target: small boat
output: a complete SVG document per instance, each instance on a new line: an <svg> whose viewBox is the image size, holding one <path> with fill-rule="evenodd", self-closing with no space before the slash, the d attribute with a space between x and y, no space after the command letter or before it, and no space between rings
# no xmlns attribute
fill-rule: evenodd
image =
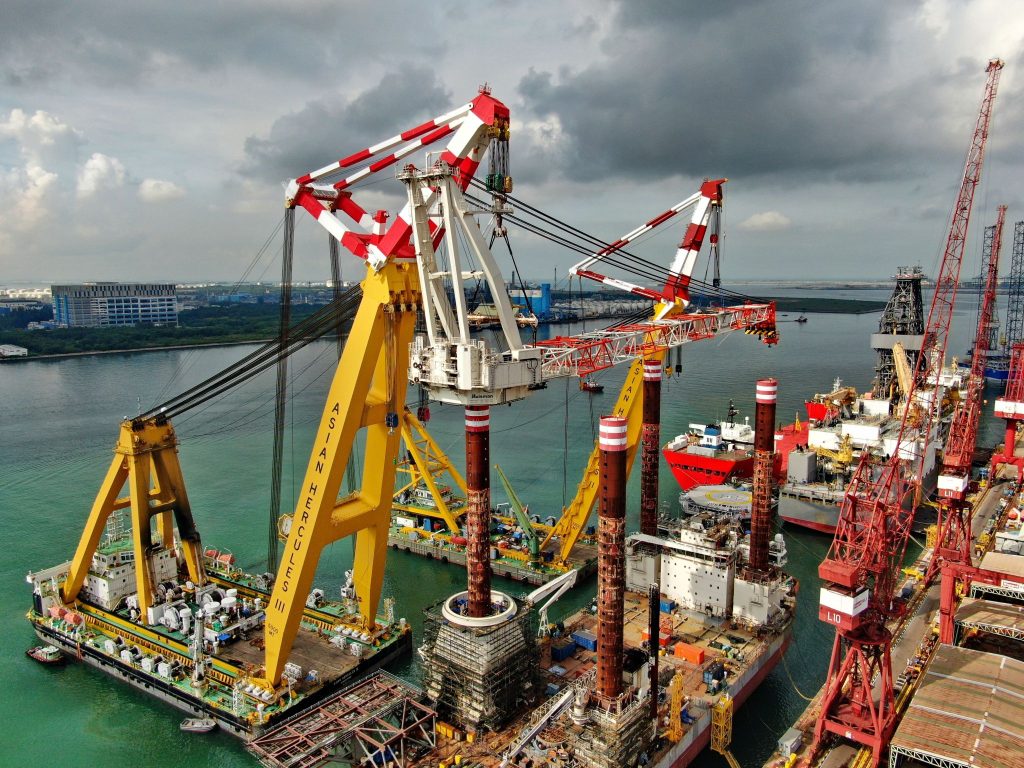
<svg viewBox="0 0 1024 768"><path fill-rule="evenodd" d="M581 391L588 392L595 394L603 393L604 385L599 384L588 378L582 378L579 383L579 387Z"/></svg>
<svg viewBox="0 0 1024 768"><path fill-rule="evenodd" d="M26 650L26 655L42 664L55 665L63 664L65 660L65 656L60 649L52 645L38 646Z"/></svg>
<svg viewBox="0 0 1024 768"><path fill-rule="evenodd" d="M181 731L191 733L207 733L213 730L217 727L217 722L211 718L187 718L181 722L179 727Z"/></svg>
<svg viewBox="0 0 1024 768"><path fill-rule="evenodd" d="M806 316L802 314L799 317L794 320L794 322L799 323L806 323L808 320Z"/></svg>

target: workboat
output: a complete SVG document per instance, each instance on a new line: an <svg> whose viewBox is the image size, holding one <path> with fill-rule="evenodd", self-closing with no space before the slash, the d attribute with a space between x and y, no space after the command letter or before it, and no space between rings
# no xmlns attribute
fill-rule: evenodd
<svg viewBox="0 0 1024 768"><path fill-rule="evenodd" d="M213 730L217 727L217 722L211 718L187 718L180 723L179 727L181 731L191 733L207 733Z"/></svg>
<svg viewBox="0 0 1024 768"><path fill-rule="evenodd" d="M26 655L36 661L48 665L59 665L64 663L65 659L63 652L55 646L51 645L46 645L42 646L37 646L26 650Z"/></svg>
<svg viewBox="0 0 1024 768"><path fill-rule="evenodd" d="M719 485L737 481L749 480L752 476L754 463L754 430L746 417L742 423L737 421L738 413L733 401L730 399L726 420L707 424L691 423L688 432L677 436L663 447L663 454L677 482L684 493L702 485ZM806 433L801 422L796 421L776 431L775 442L776 457L774 471L777 479L784 475L786 458L793 447L806 444Z"/></svg>
<svg viewBox="0 0 1024 768"><path fill-rule="evenodd" d="M604 389L604 385L596 383L588 377L580 378L579 387L581 391L597 394L603 393Z"/></svg>

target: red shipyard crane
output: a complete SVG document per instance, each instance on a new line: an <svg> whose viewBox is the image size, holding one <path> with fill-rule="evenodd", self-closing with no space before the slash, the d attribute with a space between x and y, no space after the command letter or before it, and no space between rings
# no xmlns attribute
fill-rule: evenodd
<svg viewBox="0 0 1024 768"><path fill-rule="evenodd" d="M995 300L998 278L998 263L1003 228L1007 207L1003 205L998 208L997 224L986 232L987 273L966 394L956 408L950 426L943 455L943 467L938 479L939 508L937 541L926 578L929 582L946 562L970 565L970 543L973 506L966 501L967 492L983 402L984 373L991 341Z"/></svg>
<svg viewBox="0 0 1024 768"><path fill-rule="evenodd" d="M891 659L892 634L888 625L900 612L892 597L909 538L914 506L904 503L920 483L940 405L940 376L946 350L974 194L980 180L991 115L1003 61L992 58L986 69L988 76L951 223L925 331L925 343L919 355L893 455L881 466L872 465L865 456L855 471L845 494L833 543L818 570L822 582L819 619L836 627L836 635L808 761L815 759L829 736L844 737L871 749L873 766L878 766L897 723Z"/></svg>
<svg viewBox="0 0 1024 768"><path fill-rule="evenodd" d="M1000 465L1008 464L1016 467L1018 483L1021 479L1021 469L1024 464L1024 457L1015 456L1016 435L1019 424L1024 418L1024 344L1018 343L1011 348L1011 353L1007 384L1004 395L995 401L994 410L996 416L1005 420L1006 428L1002 453L994 455L992 459L992 476Z"/></svg>

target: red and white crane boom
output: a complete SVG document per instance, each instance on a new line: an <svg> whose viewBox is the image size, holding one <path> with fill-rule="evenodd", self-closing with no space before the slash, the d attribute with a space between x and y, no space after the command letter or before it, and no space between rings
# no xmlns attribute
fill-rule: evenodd
<svg viewBox="0 0 1024 768"><path fill-rule="evenodd" d="M985 283L966 394L956 408L949 429L943 454L943 466L938 480L939 511L937 523L938 532L936 545L928 572L929 581L938 572L944 562L970 564L970 535L973 506L965 502L983 403L984 377L991 340L996 293L998 285L998 263L1003 229L1007 207L1001 204L998 209L997 221L990 240Z"/></svg>
<svg viewBox="0 0 1024 768"><path fill-rule="evenodd" d="M980 180L991 116L1003 61L994 58L988 62L986 86L966 162L925 331L925 340L916 368L893 455L880 467L875 467L864 457L855 471L844 498L833 542L818 571L822 581L820 619L836 627L836 637L824 688L810 756L816 756L828 734L845 737L872 749L872 766L878 766L896 724L896 717L891 658L892 633L887 625L899 612L892 595L908 541L913 512L912 496L921 479L932 445L932 428L937 424L941 398L940 383L974 195ZM921 413L919 425L910 424L911 414Z"/></svg>
<svg viewBox="0 0 1024 768"><path fill-rule="evenodd" d="M693 269L707 232L711 230L710 239L713 247L717 248L722 200L722 185L729 180L722 178L703 182L698 192L628 233L591 256L570 268L569 275L583 277L659 302L665 302L667 306L659 312L659 319L667 314L669 309L675 305L684 310L689 303L689 286ZM675 254L664 289L659 291L598 273L589 268L602 261L683 211L693 207L691 221Z"/></svg>

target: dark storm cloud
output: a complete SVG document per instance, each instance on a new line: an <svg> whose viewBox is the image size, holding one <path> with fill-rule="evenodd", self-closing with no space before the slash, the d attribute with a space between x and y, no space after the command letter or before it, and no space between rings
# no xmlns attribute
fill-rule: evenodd
<svg viewBox="0 0 1024 768"><path fill-rule="evenodd" d="M542 117L557 116L566 139L557 157L565 158L562 171L583 182L610 176L657 178L680 173L694 175L718 173L863 182L918 174L914 164L948 148L941 133L943 94L969 86L980 94L984 58L958 63L943 78L927 72L913 82L893 63L913 54L899 48L918 4L871 0L857 3L784 0L761 2L681 3L666 1L622 4L604 45L609 61L559 73L530 71L518 84L525 105Z"/></svg>
<svg viewBox="0 0 1024 768"><path fill-rule="evenodd" d="M386 74L377 84L350 100L337 96L310 102L300 111L277 118L267 138L251 136L245 140L246 162L242 170L246 175L276 181L294 177L326 165L342 156L379 142L455 106L452 96L430 69L403 64L397 71Z"/></svg>
<svg viewBox="0 0 1024 768"><path fill-rule="evenodd" d="M159 75L173 78L182 69L209 73L232 63L279 76L305 74L311 77L344 63L352 53L352 47L367 39L354 30L373 30L376 20L372 8L352 3L338 4L312 0L299 4L260 2L174 3L143 3L121 0L63 3L27 0L5 0L0 25L0 78L12 87L27 87L59 79L111 85L132 84ZM362 58L374 52L368 44L359 54Z"/></svg>

